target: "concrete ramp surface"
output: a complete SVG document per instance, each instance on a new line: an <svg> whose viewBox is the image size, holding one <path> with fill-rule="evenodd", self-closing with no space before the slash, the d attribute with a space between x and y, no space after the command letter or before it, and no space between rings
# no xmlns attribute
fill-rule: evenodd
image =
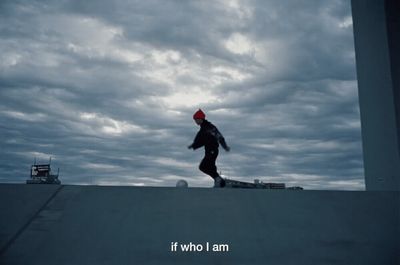
<svg viewBox="0 0 400 265"><path fill-rule="evenodd" d="M2 184L0 188L0 208L1 212L0 227L0 264L78 265L83 264L97 265L122 264L375 264L400 264L399 192L298 191L274 190L130 187L24 185Z"/></svg>

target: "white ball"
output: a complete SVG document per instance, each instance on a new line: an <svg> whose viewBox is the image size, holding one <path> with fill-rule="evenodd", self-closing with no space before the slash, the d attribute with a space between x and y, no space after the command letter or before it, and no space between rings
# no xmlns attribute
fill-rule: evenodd
<svg viewBox="0 0 400 265"><path fill-rule="evenodd" d="M176 187L183 188L187 188L188 186L188 182L184 180L178 180L176 184Z"/></svg>

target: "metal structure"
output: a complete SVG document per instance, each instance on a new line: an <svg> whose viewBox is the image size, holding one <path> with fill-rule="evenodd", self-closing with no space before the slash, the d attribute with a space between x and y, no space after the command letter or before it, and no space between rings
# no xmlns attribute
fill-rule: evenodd
<svg viewBox="0 0 400 265"><path fill-rule="evenodd" d="M254 180L254 183L239 181L225 178L226 186L226 187L231 188L239 188L260 189L282 189L299 190L303 190L303 188L301 187L286 187L285 183L265 183L261 182L258 180Z"/></svg>
<svg viewBox="0 0 400 265"><path fill-rule="evenodd" d="M51 167L51 157L48 164L36 164L36 158L34 163L31 167L30 173L30 177L31 178L26 181L27 184L61 184L61 182L58 177L59 177L59 169L58 167L57 174L52 174Z"/></svg>

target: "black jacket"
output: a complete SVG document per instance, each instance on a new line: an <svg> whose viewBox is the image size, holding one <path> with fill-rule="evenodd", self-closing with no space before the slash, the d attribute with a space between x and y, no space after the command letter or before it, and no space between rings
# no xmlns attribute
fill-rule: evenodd
<svg viewBox="0 0 400 265"><path fill-rule="evenodd" d="M205 147L205 151L207 152L213 150L218 149L220 143L225 150L228 150L229 148L227 145L223 136L213 124L206 120L205 120L201 123L200 127L201 127L195 138L193 143L190 147L194 149L197 149L203 146Z"/></svg>

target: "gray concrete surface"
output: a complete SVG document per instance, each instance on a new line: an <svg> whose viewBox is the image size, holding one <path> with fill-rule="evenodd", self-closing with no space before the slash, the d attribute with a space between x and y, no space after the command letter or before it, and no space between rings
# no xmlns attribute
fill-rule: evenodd
<svg viewBox="0 0 400 265"><path fill-rule="evenodd" d="M29 186L25 185L1 184L0 189L0 254L13 239L30 221L41 209L46 203L56 192L59 188L59 186L44 185L40 185L33 189Z"/></svg>
<svg viewBox="0 0 400 265"><path fill-rule="evenodd" d="M198 188L107 187L91 186L63 186L47 204L45 198L53 188L36 185L0 185L0 204L3 224L24 223L29 217L27 212L35 213L37 206L40 210L23 230L0 256L0 264L91 264L95 265L108 264L336 264L400 264L399 255L399 206L400 200L398 192L295 191L283 190L212 189ZM229 244L229 252L191 252L171 251L171 242L204 244ZM10 236L16 229L2 224L0 233ZM29 197L29 203L8 204L11 201L19 201Z"/></svg>
<svg viewBox="0 0 400 265"><path fill-rule="evenodd" d="M352 0L352 10L356 61L362 135L366 190L389 190L400 191L400 74L399 46L395 47L400 41L400 0Z"/></svg>

